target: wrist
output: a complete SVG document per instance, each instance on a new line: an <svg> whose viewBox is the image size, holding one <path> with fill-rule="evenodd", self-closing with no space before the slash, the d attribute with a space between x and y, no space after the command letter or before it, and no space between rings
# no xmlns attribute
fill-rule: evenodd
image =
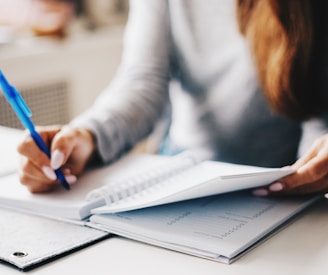
<svg viewBox="0 0 328 275"><path fill-rule="evenodd" d="M87 162L87 166L100 165L98 164L102 163L100 155L98 151L98 149L96 137L94 133L90 130L86 129L80 129L80 130L87 140L90 147L90 154Z"/></svg>

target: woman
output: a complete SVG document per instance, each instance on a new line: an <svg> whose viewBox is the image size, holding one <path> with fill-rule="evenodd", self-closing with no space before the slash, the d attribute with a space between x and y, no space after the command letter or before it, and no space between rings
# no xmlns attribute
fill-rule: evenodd
<svg viewBox="0 0 328 275"><path fill-rule="evenodd" d="M165 111L170 107L170 124L163 148L164 153L172 154L185 149L199 149L209 158L223 161L263 166L278 166L291 165L297 172L265 188L253 191L256 195L281 194L298 194L328 191L328 144L326 108L326 90L324 52L326 31L323 22L326 10L323 1L302 0L298 1L269 0L261 1L249 0L237 1L237 9L232 1L207 0L205 6L202 0L182 0L162 1L145 0L131 1L129 19L126 29L122 61L116 77L91 108L64 127L40 127L40 133L51 147L52 157L50 161L38 150L29 136L20 145L18 149L22 156L21 181L32 192L50 191L57 183L53 170L63 165L68 182L73 183L88 164L97 162L108 163L118 158L151 132Z"/></svg>

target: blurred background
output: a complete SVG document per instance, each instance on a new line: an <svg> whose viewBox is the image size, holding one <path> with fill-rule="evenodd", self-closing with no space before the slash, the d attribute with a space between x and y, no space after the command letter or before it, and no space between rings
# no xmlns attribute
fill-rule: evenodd
<svg viewBox="0 0 328 275"><path fill-rule="evenodd" d="M33 112L33 120L37 125L64 124L91 105L95 98L107 85L113 77L120 60L122 45L122 37L129 7L127 0L0 0L0 68L10 81L21 93ZM0 125L18 128L22 128L20 123L0 92Z"/></svg>

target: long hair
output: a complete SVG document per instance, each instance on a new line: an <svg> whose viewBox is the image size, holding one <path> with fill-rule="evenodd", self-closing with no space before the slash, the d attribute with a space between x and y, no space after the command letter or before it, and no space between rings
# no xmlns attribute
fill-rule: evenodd
<svg viewBox="0 0 328 275"><path fill-rule="evenodd" d="M299 119L305 119L320 114L327 106L324 94L324 64L322 56L327 45L325 27L326 23L324 19L326 15L325 1L319 0L237 0L237 17L240 31L249 42L256 66L260 84L273 110L289 117Z"/></svg>

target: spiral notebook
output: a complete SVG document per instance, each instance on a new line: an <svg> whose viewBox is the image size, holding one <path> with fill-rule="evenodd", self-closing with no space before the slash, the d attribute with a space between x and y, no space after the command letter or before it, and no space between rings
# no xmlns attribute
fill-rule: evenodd
<svg viewBox="0 0 328 275"><path fill-rule="evenodd" d="M248 190L241 193L232 191L251 188L267 184L293 172L292 170L245 166L201 160L193 154L187 153L174 157L164 157L152 155L128 155L112 165L91 170L84 174L69 192L59 187L54 192L43 194L31 194L19 182L18 177L15 173L1 177L0 192L0 207L52 218L71 223L102 230L151 244L229 264L271 234L314 201L312 198L278 200L270 198L257 198L250 196ZM41 255L37 261L57 257L55 252L49 247L46 251L46 257ZM87 243L83 238L73 245L78 247ZM8 252L0 250L1 257ZM62 227L58 223L59 229L55 232L59 233ZM219 239L216 234L221 231ZM7 238L9 246L12 242ZM11 223L10 219L5 221Z"/></svg>
<svg viewBox="0 0 328 275"><path fill-rule="evenodd" d="M293 172L291 169L269 168L247 166L211 161L202 161L189 152L173 157L166 157L154 155L129 155L112 165L89 171L75 184L69 192L59 187L53 192L45 194L32 194L19 183L18 176L14 174L2 177L0 188L0 206L10 208L23 210L41 215L74 220L76 221L86 219L92 214L120 212L201 197L255 187L267 184Z"/></svg>

